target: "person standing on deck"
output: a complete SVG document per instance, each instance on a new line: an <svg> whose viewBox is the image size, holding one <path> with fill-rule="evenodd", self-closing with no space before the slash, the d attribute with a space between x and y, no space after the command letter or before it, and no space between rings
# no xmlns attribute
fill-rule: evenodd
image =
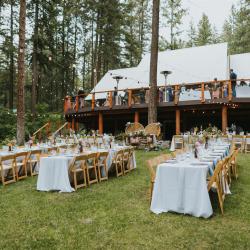
<svg viewBox="0 0 250 250"><path fill-rule="evenodd" d="M232 70L234 69L230 69L230 78L232 86L232 93L233 97L236 97L236 86L237 74Z"/></svg>

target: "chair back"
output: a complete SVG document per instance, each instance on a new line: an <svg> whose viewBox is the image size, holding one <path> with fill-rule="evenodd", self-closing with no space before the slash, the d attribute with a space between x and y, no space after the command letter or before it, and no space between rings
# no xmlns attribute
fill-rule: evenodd
<svg viewBox="0 0 250 250"><path fill-rule="evenodd" d="M15 161L23 161L21 162L26 163L28 155L28 152L18 152L20 153L16 153L15 156Z"/></svg>
<svg viewBox="0 0 250 250"><path fill-rule="evenodd" d="M216 187L221 193L223 192L222 189L223 185L222 187L222 180L223 180L222 176L223 162L221 161L219 161L216 166L214 172L207 185L208 191L210 191L210 190L214 184L215 182Z"/></svg>
<svg viewBox="0 0 250 250"><path fill-rule="evenodd" d="M72 171L78 164L76 163L80 162L80 167L83 168L85 167L84 161L86 160L86 156L84 155L78 155L74 157L69 166L69 171Z"/></svg>

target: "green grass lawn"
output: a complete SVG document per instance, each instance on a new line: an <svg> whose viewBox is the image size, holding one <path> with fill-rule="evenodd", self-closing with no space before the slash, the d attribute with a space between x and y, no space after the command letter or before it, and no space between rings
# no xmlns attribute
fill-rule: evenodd
<svg viewBox="0 0 250 250"><path fill-rule="evenodd" d="M125 177L111 178L106 182L93 185L86 189L80 189L76 192L67 194L52 192L48 193L35 191L37 178L30 178L5 187L0 186L0 249L126 249L179 249L183 248L194 249L250 249L250 155L240 155L238 159L240 177L238 181L234 181L231 190L233 194L225 198L225 216L221 215L218 208L214 208L214 216L209 219L204 219L172 213L165 213L158 215L151 213L149 209L148 189L149 185L149 175L145 164L145 160L160 153L154 152L137 152L136 156L138 168Z"/></svg>

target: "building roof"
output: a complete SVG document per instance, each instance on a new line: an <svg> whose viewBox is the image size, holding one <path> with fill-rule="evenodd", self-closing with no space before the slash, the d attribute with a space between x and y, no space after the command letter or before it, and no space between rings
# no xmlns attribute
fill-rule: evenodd
<svg viewBox="0 0 250 250"><path fill-rule="evenodd" d="M228 73L227 42L218 44L174 50L168 50L158 53L158 62L157 85L164 85L165 81L164 76L159 72L166 70L172 71L172 74L168 75L167 83L172 85L177 84L199 82L212 80L216 77L218 79L227 79ZM93 92L114 90L117 83L113 77L119 75L123 77L123 79L119 81L118 89L124 89L128 88L130 89L144 87L149 87L150 57L150 53L144 55L141 61L137 67L112 70L108 71L98 83L92 91ZM97 99L106 98L106 93L97 93L95 97ZM89 95L86 99L91 99Z"/></svg>

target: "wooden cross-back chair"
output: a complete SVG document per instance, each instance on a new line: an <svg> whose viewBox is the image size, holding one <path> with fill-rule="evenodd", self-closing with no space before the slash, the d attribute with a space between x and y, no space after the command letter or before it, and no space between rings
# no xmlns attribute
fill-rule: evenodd
<svg viewBox="0 0 250 250"><path fill-rule="evenodd" d="M60 149L56 146L54 146L49 148L48 149L48 154L56 154L59 150Z"/></svg>
<svg viewBox="0 0 250 250"><path fill-rule="evenodd" d="M117 151L113 159L113 163L111 163L115 166L116 174L117 177L124 175L123 164L123 150L118 150L120 151Z"/></svg>
<svg viewBox="0 0 250 250"><path fill-rule="evenodd" d="M223 165L222 161L219 161L216 166L213 174L209 180L207 186L208 192L213 189L216 191L218 198L219 206L222 214L224 214L224 200L225 196L223 187L223 183L224 179L222 171L223 167Z"/></svg>
<svg viewBox="0 0 250 250"><path fill-rule="evenodd" d="M156 169L159 164L163 163L168 160L172 158L170 154L164 154L159 156L158 156L148 160L146 162L148 168L150 173L150 202L151 202L153 190L155 181L156 173Z"/></svg>
<svg viewBox="0 0 250 250"><path fill-rule="evenodd" d="M244 151L245 143L245 137L240 135L233 135L232 140L232 142L233 148L237 148L238 149L242 152Z"/></svg>
<svg viewBox="0 0 250 250"><path fill-rule="evenodd" d="M232 174L232 175L236 180L238 177L237 162L237 156L239 152L239 149L235 149L232 153L232 155L230 159L230 162L229 163L231 168Z"/></svg>
<svg viewBox="0 0 250 250"><path fill-rule="evenodd" d="M85 163L86 157L85 155L78 155L80 156L75 156L71 163L70 162L69 171L70 176L72 173L73 177L73 181L75 190L82 187L87 187L86 169ZM81 173L83 178L83 183L78 184L78 177Z"/></svg>
<svg viewBox="0 0 250 250"><path fill-rule="evenodd" d="M100 182L104 180L108 180L108 173L107 162L107 158L109 153L107 152L99 152L97 155L97 161L98 177ZM103 177L102 172L102 170L105 174Z"/></svg>
<svg viewBox="0 0 250 250"><path fill-rule="evenodd" d="M15 167L15 156L13 155L8 155L6 156L1 156L0 159L0 171L1 181L3 185L5 185L16 182ZM9 178L10 176L10 180Z"/></svg>
<svg viewBox="0 0 250 250"><path fill-rule="evenodd" d="M250 135L248 135L246 136L245 145L245 153L250 153Z"/></svg>
<svg viewBox="0 0 250 250"><path fill-rule="evenodd" d="M123 168L124 174L125 174L131 171L132 170L131 167L132 151L132 149L130 148L126 148L125 150L124 148L123 155Z"/></svg>
<svg viewBox="0 0 250 250"><path fill-rule="evenodd" d="M19 152L21 153L16 153L15 156L15 163L16 179L18 180L27 178L27 162L28 152Z"/></svg>
<svg viewBox="0 0 250 250"><path fill-rule="evenodd" d="M90 185L98 182L97 165L96 163L97 159L97 153L90 153L92 154L85 155L85 164L87 175L88 185Z"/></svg>
<svg viewBox="0 0 250 250"><path fill-rule="evenodd" d="M39 170L40 164L40 159L42 151L43 150L33 150L29 152L27 158L27 166L29 166L30 175L33 176L37 175L38 173L39 172L35 170L37 166Z"/></svg>
<svg viewBox="0 0 250 250"><path fill-rule="evenodd" d="M230 155L226 157L225 157L223 161L222 160L222 165L224 181L223 186L225 190L227 185L230 186L231 182L231 167L230 163L231 155Z"/></svg>
<svg viewBox="0 0 250 250"><path fill-rule="evenodd" d="M184 137L181 135L174 135L174 141L175 149L184 149Z"/></svg>

